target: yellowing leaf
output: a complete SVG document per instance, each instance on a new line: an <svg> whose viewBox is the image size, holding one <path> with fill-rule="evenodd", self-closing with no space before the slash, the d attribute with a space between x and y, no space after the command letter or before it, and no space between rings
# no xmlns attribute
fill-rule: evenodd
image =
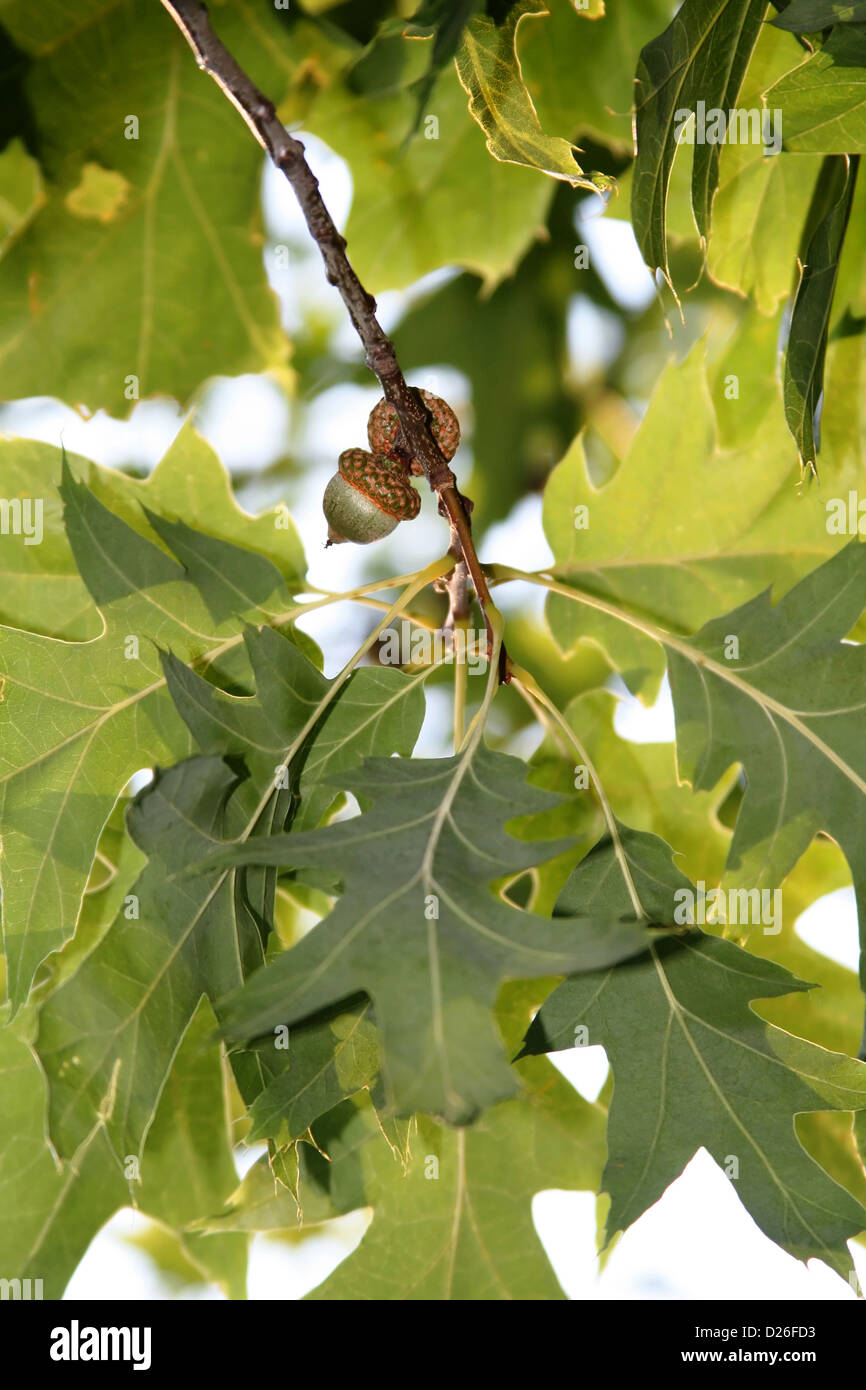
<svg viewBox="0 0 866 1390"><path fill-rule="evenodd" d="M109 222L122 210L131 189L128 181L117 171L104 169L96 163L88 163L83 168L81 182L67 194L64 201L67 209L77 216Z"/></svg>
<svg viewBox="0 0 866 1390"><path fill-rule="evenodd" d="M594 187L591 181L583 177L569 141L547 135L542 129L531 97L524 83L515 46L517 29L523 18L548 14L543 0L522 0L510 10L507 20L499 28L489 17L477 16L467 25L455 60L461 83L468 94L470 112L485 134L488 151L499 161L526 165L577 186Z"/></svg>

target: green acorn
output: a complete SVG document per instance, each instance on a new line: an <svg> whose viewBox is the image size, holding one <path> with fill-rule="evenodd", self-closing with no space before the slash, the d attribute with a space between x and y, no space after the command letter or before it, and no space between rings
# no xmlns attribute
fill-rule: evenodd
<svg viewBox="0 0 866 1390"><path fill-rule="evenodd" d="M343 451L338 462L338 471L328 482L323 499L323 510L328 523L328 545L349 541L359 544L369 544L391 533L401 521L413 519L420 509L420 495L410 484L404 470L391 464L384 456L371 454L359 448Z"/></svg>

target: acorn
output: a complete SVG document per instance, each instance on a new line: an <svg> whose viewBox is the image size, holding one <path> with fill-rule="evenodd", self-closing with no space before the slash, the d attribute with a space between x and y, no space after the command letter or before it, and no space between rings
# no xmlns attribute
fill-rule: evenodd
<svg viewBox="0 0 866 1390"><path fill-rule="evenodd" d="M404 464L410 456L404 444L396 409L383 397L373 409L368 420L368 439L373 453ZM460 440L460 428L456 415L445 401L425 390L421 390L420 394L431 415L431 432L444 458L449 462L454 455ZM423 472L423 466L411 459L411 471L418 476Z"/></svg>
<svg viewBox="0 0 866 1390"><path fill-rule="evenodd" d="M391 533L401 521L415 519L420 509L421 497L409 482L404 470L396 467L381 455L374 455L358 447L343 451L339 458L338 471L328 482L323 499L323 510L328 523L328 545L349 541L359 544L369 544Z"/></svg>

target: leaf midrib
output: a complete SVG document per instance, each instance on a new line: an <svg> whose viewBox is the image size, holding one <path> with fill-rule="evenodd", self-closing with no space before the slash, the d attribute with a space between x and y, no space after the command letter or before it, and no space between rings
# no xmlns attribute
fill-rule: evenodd
<svg viewBox="0 0 866 1390"><path fill-rule="evenodd" d="M723 666L684 640L612 604L564 584L552 583L541 574L511 572L514 577L533 583L597 610L639 631L656 642L677 652L694 667L707 669L719 679L733 686L759 707L771 712L789 726L811 745L866 797L866 781L852 768L823 740L798 718L796 712L784 706L773 697L739 678L734 671ZM853 578L847 582L846 587L854 582Z"/></svg>

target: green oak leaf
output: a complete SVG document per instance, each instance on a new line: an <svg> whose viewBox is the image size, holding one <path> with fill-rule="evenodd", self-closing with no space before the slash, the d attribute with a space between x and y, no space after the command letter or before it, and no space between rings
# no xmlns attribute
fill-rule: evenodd
<svg viewBox="0 0 866 1390"><path fill-rule="evenodd" d="M429 99L428 109L438 122L435 139L419 131L408 150L402 151L405 134L415 117L415 98L410 88L375 100L353 93L337 81L320 94L304 126L348 161L353 181L353 202L345 233L352 255L352 263L365 286L374 293L406 287L429 272L445 265L458 265L480 275L488 291L512 272L544 224L554 185L536 171L500 163L490 157L467 108L466 95L452 67L440 73ZM485 209L497 208L492 222Z"/></svg>
<svg viewBox="0 0 866 1390"><path fill-rule="evenodd" d="M141 396L164 393L186 400L208 375L266 369L285 372L287 347L262 261L258 199L262 155L243 122L216 85L198 71L182 35L161 6L122 1L93 9L73 25L61 0L38 7L16 0L1 7L0 22L32 61L25 81L45 182L44 204L7 247L0 263L0 312L6 329L0 359L6 396L53 395L120 413ZM219 7L216 22L221 36L242 63L253 60L257 77L266 88L284 84L283 27L271 6L253 18L253 7L242 1ZM207 329L190 306L208 305Z"/></svg>
<svg viewBox="0 0 866 1390"><path fill-rule="evenodd" d="M591 690L569 702L562 714L601 777L604 797L615 819L633 829L651 833L677 847L677 863L690 878L715 883L721 878L731 833L719 820L719 808L736 782L735 770L710 792L696 792L677 778L674 743L637 743L620 736L614 728L614 717L619 701L606 690ZM575 851L536 871L535 910L552 910L574 866L606 832L606 822L589 778L576 790L575 770L583 755L552 737L547 737L530 760L531 782L566 796L561 806L531 821L533 836L570 834L575 840Z"/></svg>
<svg viewBox="0 0 866 1390"><path fill-rule="evenodd" d="M856 510L866 495L866 433L862 429L860 404L866 397L866 334L845 329L829 341L824 373L825 393L829 408L821 419L821 478L832 496L824 504L838 515L840 498L846 513L846 532L850 526L848 509L853 497L859 535L866 534L863 510ZM840 388L845 391L853 390L855 404L842 409L834 408L834 402L844 399L838 395ZM834 466L838 460L844 478L838 481Z"/></svg>
<svg viewBox="0 0 866 1390"><path fill-rule="evenodd" d="M863 152L866 144L866 23L835 28L822 48L783 76L764 94L768 107L781 109L785 150L847 155Z"/></svg>
<svg viewBox="0 0 866 1390"><path fill-rule="evenodd" d="M235 696L218 689L170 653L162 660L171 697L202 752L243 757L259 792L271 782L290 741L290 730L300 729L312 709L325 699L331 683L278 633L268 629L246 631L245 640L256 687L255 696ZM338 793L329 778L373 751L387 749L408 754L416 741L424 716L423 684L429 674L429 667L410 677L394 667L367 667L356 670L332 707L312 746L306 750L294 792L300 801L291 820L295 830L316 827Z"/></svg>
<svg viewBox="0 0 866 1390"><path fill-rule="evenodd" d="M761 425L771 414L777 423L781 423L781 395L779 385L779 339L782 322L786 309L771 318L758 311L744 313L738 326L728 339L724 349L713 361L709 374L720 444L727 449L748 446L759 432ZM794 465L789 436L778 428L774 436L775 447ZM731 399L731 382L737 382L739 397Z"/></svg>
<svg viewBox="0 0 866 1390"><path fill-rule="evenodd" d="M561 1299L563 1294L540 1245L531 1218L531 1198L544 1187L597 1189L604 1157L605 1106L584 1101L542 1058L527 1058L515 1068L525 1087L522 1097L491 1107L474 1127L453 1131L427 1118L419 1118L410 1131L408 1159L396 1163L379 1142L359 1150L365 1173L364 1191L374 1210L373 1221L359 1246L309 1298L314 1299ZM542 982L506 985L497 1007L497 1019L509 1049L515 1049L545 989ZM415 1241L395 1244L396 1232L408 1225L415 1233Z"/></svg>
<svg viewBox="0 0 866 1390"><path fill-rule="evenodd" d="M518 1089L493 1028L491 1010L501 981L592 967L593 959L619 960L641 948L646 934L633 922L584 918L562 925L521 911L489 892L490 881L543 861L564 846L520 843L503 829L504 822L550 805L550 797L524 783L521 764L480 744L478 736L459 756L438 760L368 760L343 783L373 804L361 817L300 834L256 838L212 861L299 867L321 865L341 874L344 893L330 915L297 944L262 970L223 1009L225 1033L246 1040L278 1024L290 1025L363 990L372 999L382 1036L383 1071L387 1100L401 1115L424 1109L454 1123L468 1123L484 1107Z"/></svg>
<svg viewBox="0 0 866 1390"><path fill-rule="evenodd" d="M61 491L68 540L80 574L102 616L101 630L89 641L67 642L10 628L0 631L3 739L0 757L0 818L3 830L3 926L10 998L21 1003L37 965L72 935L100 832L127 780L141 768L174 761L190 752L190 739L168 696L159 661L160 645L218 674L232 669L242 651L242 629L247 620L285 624L297 613L281 573L271 561L221 537L216 551L214 538L180 523L161 522L163 535L183 544L184 564L154 539L137 502L135 528L98 499L65 465ZM228 580L234 589L234 611L218 610ZM214 555L221 557L218 574L213 568Z"/></svg>
<svg viewBox="0 0 866 1390"><path fill-rule="evenodd" d="M297 1230L300 1226L301 1215L297 1196L278 1183L270 1167L269 1156L265 1154L253 1164L225 1208L202 1219L196 1229L205 1232L240 1231L251 1233ZM341 1214L327 1201L326 1194L316 1194L321 1200L316 1202L312 1219L326 1220ZM309 1145L298 1145L302 1155L308 1153Z"/></svg>
<svg viewBox="0 0 866 1390"><path fill-rule="evenodd" d="M530 1203L537 1192L546 1188L595 1190L603 1157L605 1110L600 1104L586 1102L541 1058L523 1060L516 1069L526 1088L525 1096L493 1106L471 1128L454 1130L421 1116L411 1140L411 1155L405 1170L382 1142L370 1143L361 1153L366 1175L365 1190L374 1210L373 1220L357 1249L307 1298L311 1300L560 1300L565 1297L535 1231ZM411 1241L400 1236L411 1229Z"/></svg>
<svg viewBox="0 0 866 1390"><path fill-rule="evenodd" d="M396 18L384 21L375 37L352 67L348 80L351 87L366 94L379 94L399 86L408 86L415 98L415 116L406 133L406 143L415 134L427 109L429 98L439 75L453 60L466 24L483 6L483 0L423 0L410 19ZM413 76L414 66L406 44L399 41L406 36L415 39L432 39L426 64L419 76Z"/></svg>
<svg viewBox="0 0 866 1390"><path fill-rule="evenodd" d="M209 1045L216 1022L207 1001L202 1000L193 1016L173 1062L151 1126L140 1166L139 1204L150 1217L179 1234L183 1251L200 1271L203 1278L222 1287L229 1298L242 1299L246 1296L247 1242L241 1234L226 1233L212 1239L187 1229L197 1221L224 1205L237 1186L237 1174L233 1157L220 1052Z"/></svg>
<svg viewBox="0 0 866 1390"><path fill-rule="evenodd" d="M670 19L670 7L665 0L643 0L639 3L604 4L592 0L592 6L577 8L571 0L547 0L548 15L543 23L522 25L519 34L519 59L523 80L535 107L543 129L558 130L573 138L583 134L614 149L618 155L631 157L633 148L631 113L634 91L634 72L640 51Z"/></svg>
<svg viewBox="0 0 866 1390"><path fill-rule="evenodd" d="M70 1162L59 1164L45 1136L45 1080L31 1050L13 1027L0 1028L0 1103L5 1121L0 1146L0 1264L6 1277L42 1279L44 1297L58 1299L94 1237L115 1212L131 1205L178 1234L184 1249L205 1278L220 1285L230 1297L244 1297L247 1249L242 1238L228 1233L211 1246L185 1228L220 1208L236 1187L219 1052L203 1045L213 1026L205 1008L201 1008L180 1044L136 1175L125 1156L113 1151L101 1117L94 1113L89 1130Z"/></svg>
<svg viewBox="0 0 866 1390"><path fill-rule="evenodd" d="M380 1072L380 1045L371 1005L366 999L353 1009L336 1012L330 1018L316 1019L291 1029L286 1068L269 1082L250 1108L251 1130L247 1137L249 1143L269 1138L293 1141L301 1138L316 1120L343 1100L361 1090L375 1088Z"/></svg>
<svg viewBox="0 0 866 1390"><path fill-rule="evenodd" d="M866 748L866 648L845 642L866 606L866 548L855 541L802 580L773 606L767 591L722 617L709 622L689 642L672 644L667 655L676 718L679 772L698 790L711 788L734 761L743 764L747 785L735 825L726 869L730 883L749 888L776 887L784 878L820 829L836 839L852 868L863 934L866 929ZM866 957L861 952L861 983L866 977Z"/></svg>
<svg viewBox="0 0 866 1390"><path fill-rule="evenodd" d="M241 510L234 497L228 474L211 448L190 423L185 424L147 479L137 479L114 468L102 467L74 454L65 454L69 470L111 511L123 518L134 530L153 539L145 518L145 508L167 517L194 517L199 530L267 556L291 586L304 578L305 560L302 543L285 507L254 517ZM24 544L24 537L9 535L0 549L0 620L7 625L76 642L99 636L104 625L80 574L63 523L63 509L60 491L62 450L40 441L10 437L0 439L0 480L4 497L42 499L42 539L39 545Z"/></svg>
<svg viewBox="0 0 866 1390"><path fill-rule="evenodd" d="M824 369L830 320L840 260L854 195L859 159L842 156L827 156L822 166L812 204L815 225L805 251L804 263L793 307L786 351L783 384L785 417L798 448L802 465L816 473L817 442L815 436L815 418L824 387Z"/></svg>
<svg viewBox="0 0 866 1390"><path fill-rule="evenodd" d="M171 656L165 658L168 683L180 711L205 749L247 758L250 776L241 781L220 756L196 758L161 773L129 809L128 832L149 859L132 891L137 915L125 911L73 977L53 994L41 1012L38 1048L51 1083L50 1127L60 1152L73 1152L93 1113L111 1103L106 1126L119 1154L139 1151L177 1044L202 993L216 1002L242 983L246 975L263 961L262 938L273 912L274 872L222 873L187 881L177 877L182 868L237 836L284 828L288 815L303 815L314 823L336 796L332 788L317 796L317 776L341 772L366 752L410 754L423 718L424 703L419 681L394 670L358 669L328 704L329 684L290 640L268 628L243 633L257 687L255 697L230 697L215 691ZM249 1103L287 1059L273 1047L270 1052L232 1054L239 1085ZM285 785L276 776L278 765L320 707L321 720L305 739L301 768L293 764ZM123 979L123 989L106 989L106 980Z"/></svg>
<svg viewBox="0 0 866 1390"><path fill-rule="evenodd" d="M859 1141L864 1132L864 1116L862 1110L851 1113L840 1111L819 1111L800 1116L797 1121L797 1136L819 1164L862 1205L866 1205L866 1173ZM855 1275L849 1271L849 1282L856 1292L862 1292ZM861 1231L855 1239L861 1247L866 1243L866 1231Z"/></svg>
<svg viewBox="0 0 866 1390"><path fill-rule="evenodd" d="M727 111L733 108L767 10L764 0L685 0L666 29L641 50L635 81L635 137L637 150L632 193L632 217L635 234L646 263L653 270L660 268L670 284L665 226L665 208L668 184L676 148L679 113L696 110L697 102ZM712 202L718 183L720 145L695 142L690 196L698 232L705 241L709 238Z"/></svg>
<svg viewBox="0 0 866 1390"><path fill-rule="evenodd" d="M637 903L646 918L662 924L682 926L682 915L677 913L676 892L693 889L691 882L673 861L671 847L657 834L630 827L613 815L612 823L571 874L556 903L554 917L570 916L579 903L586 903L595 911L607 911L613 901L620 904L621 911L634 910Z"/></svg>
<svg viewBox="0 0 866 1390"><path fill-rule="evenodd" d="M39 1006L53 989L76 972L82 962L105 936L117 916L129 906L128 896L144 865L144 857L126 832L125 821L131 798L124 795L116 803L99 839L96 853L74 933L61 949L47 958L40 967L28 1002Z"/></svg>
<svg viewBox="0 0 866 1390"><path fill-rule="evenodd" d="M420 123L437 77L444 67L454 59L467 23L482 6L484 0L424 0L404 31L414 37L424 36L433 38L428 66L421 78L416 80L414 87L417 103L416 119L410 133L414 134Z"/></svg>
<svg viewBox="0 0 866 1390"><path fill-rule="evenodd" d="M27 151L23 141L13 138L0 155L0 254L4 253L8 241L21 232L40 207L44 197L43 186L38 164Z"/></svg>
<svg viewBox="0 0 866 1390"><path fill-rule="evenodd" d="M742 763L748 781L728 855L726 876L731 887L761 889L778 887L817 832L823 830L839 842L851 867L858 898L862 934L866 920L866 763L863 646L846 640L861 619L866 599L866 550L856 540L807 575L774 606L768 589L725 616L708 621L694 637L680 638L609 602L587 597L577 601L657 642L666 652L677 725L678 774L698 790L711 790L734 763Z"/></svg>
<svg viewBox="0 0 866 1390"><path fill-rule="evenodd" d="M793 1115L812 1110L866 1108L866 1070L861 1062L829 1052L763 1023L749 1007L750 1001L804 987L796 978L769 962L759 962L734 944L696 933L691 937L652 948L651 956L612 971L566 981L545 1004L526 1038L530 1052L557 1050L573 1044L577 1026L587 1027L589 1040L606 1046L615 1077L608 1136L611 1158L603 1183L612 1200L608 1229L612 1233L626 1228L659 1198L701 1145L722 1165L732 1156L739 1158L738 1193L764 1232L798 1258L821 1257L845 1277L851 1265L844 1242L866 1226L866 1210L809 1159L794 1132Z"/></svg>
<svg viewBox="0 0 866 1390"><path fill-rule="evenodd" d="M5 1278L42 1279L44 1297L58 1299L95 1235L116 1210L130 1202L130 1190L97 1116L75 1157L75 1163L59 1169L46 1141L44 1119L45 1089L39 1066L25 1041L9 1026L0 1029L0 1104L4 1118L0 1147L0 1258Z"/></svg>
<svg viewBox="0 0 866 1390"><path fill-rule="evenodd" d="M469 97L469 111L484 133L488 152L499 161L524 165L564 180L576 187L594 188L592 182L583 176L570 141L545 134L523 79L516 51L517 31L523 19L547 15L545 0L520 0L509 11L505 22L499 26L487 15L472 18L464 29L455 60L458 76Z"/></svg>
<svg viewBox="0 0 866 1390"><path fill-rule="evenodd" d="M544 529L555 558L554 575L569 588L587 595L585 604L553 592L547 600L547 621L560 648L567 653L586 640L600 645L634 692L651 699L664 670L663 653L627 615L634 613L679 633L690 631L731 604L753 595L771 583L790 584L843 542L826 531L822 500L815 490L799 497L791 486L793 454L785 427L774 411L766 412L767 384L762 375L755 381L746 377L740 347L741 399L734 403L721 400L714 411L703 364L704 348L699 343L682 365L668 365L619 469L601 488L592 481L579 436L549 479L544 493ZM729 448L717 443L717 415L725 408L751 412L757 427ZM765 395L763 416L752 393ZM858 474L849 464L847 477L854 486Z"/></svg>
<svg viewBox="0 0 866 1390"><path fill-rule="evenodd" d="M63 526L63 504L58 490L61 451L37 441L0 438L0 474L4 497L41 502L42 539L39 544L25 544L25 535L5 537L0 552L0 620L5 625L77 642L98 636L102 627L98 612L75 565L75 560ZM77 478L82 474L81 460L68 455L69 466Z"/></svg>
<svg viewBox="0 0 866 1390"><path fill-rule="evenodd" d="M866 1170L866 1118L860 1111L854 1114L853 1135L857 1158L859 1162L859 1175L862 1180L864 1170Z"/></svg>
<svg viewBox="0 0 866 1390"><path fill-rule="evenodd" d="M813 33L836 24L859 23L866 21L866 0L790 0L784 10L773 18L771 23L781 29L800 34Z"/></svg>
<svg viewBox="0 0 866 1390"><path fill-rule="evenodd" d="M782 930L774 935L731 926L725 929L724 935L748 946L750 953L775 961L802 979L816 982L813 989L762 1002L757 1010L765 1020L833 1051L856 1055L863 1027L863 999L856 973L806 943L795 930L799 917L813 902L851 883L851 872L837 843L822 835L816 837L785 880L782 891Z"/></svg>
<svg viewBox="0 0 866 1390"><path fill-rule="evenodd" d="M608 1126L609 1157L602 1184L611 1199L608 1234L624 1230L656 1202L701 1146L722 1166L737 1160L736 1191L764 1233L799 1259L821 1258L846 1277L852 1265L844 1242L866 1226L866 1209L813 1162L796 1135L793 1116L811 1111L866 1109L866 1065L793 1036L760 1020L751 1002L810 988L776 963L755 958L740 947L693 929L681 938L655 942L645 954L612 970L568 978L545 1002L526 1034L524 1054L562 1050L580 1041L605 1046L615 1077ZM674 866L669 848L655 837L634 831L629 838L628 871L644 902L669 916L676 892L689 882ZM561 897L561 910L567 913L574 901L590 901L611 912L631 900L619 858L608 841L578 866Z"/></svg>
<svg viewBox="0 0 866 1390"><path fill-rule="evenodd" d="M866 254L866 180L857 180L849 222L842 250L834 294L833 315L836 323L831 326L831 336L835 339L839 334L863 337L861 320L866 316L866 280L863 275L863 265ZM804 156L797 156L798 162Z"/></svg>
<svg viewBox="0 0 866 1390"><path fill-rule="evenodd" d="M191 759L157 775L153 785L134 802L127 815L128 833L149 859L132 889L132 901L74 975L53 991L40 1012L36 1048L49 1083L49 1132L59 1154L72 1157L97 1114L117 1155L140 1155L175 1053L203 994L216 1001L265 958L258 920L234 875L226 874L184 885L167 876L231 833L240 833L246 822L241 805L231 798L238 778L221 759ZM268 1058L234 1058L240 1090L249 1101L262 1086Z"/></svg>
<svg viewBox="0 0 866 1390"><path fill-rule="evenodd" d="M713 280L753 299L761 314L773 314L781 300L789 297L802 229L821 162L819 156L765 155L763 143L725 143L721 150L718 187L712 207L712 226L707 255L707 268ZM737 101L740 109L762 110L762 93L797 61L802 52L792 37L765 24L757 43ZM780 140L786 127L781 123L774 132Z"/></svg>
<svg viewBox="0 0 866 1390"><path fill-rule="evenodd" d="M403 1143L400 1130L386 1142L370 1102L344 1102L312 1127L316 1144L329 1158L301 1143L298 1200L276 1185L265 1159L252 1168L226 1210L204 1224L204 1229L262 1231L303 1228L363 1205L373 1206L373 1220L358 1248L308 1297L314 1300L563 1299L563 1294L534 1230L530 1206L535 1193L547 1188L596 1190L604 1161L605 1106L583 1100L544 1058L526 1058L516 1066L525 1090L520 1098L493 1106L473 1127L455 1131L422 1116L409 1122ZM506 985L496 1010L507 1046L516 1048L546 986L541 982ZM411 1242L399 1235L408 1228L414 1233Z"/></svg>
<svg viewBox="0 0 866 1390"><path fill-rule="evenodd" d="M383 1121L363 1097L338 1103L311 1126L309 1141L293 1144L294 1163L289 1150L282 1150L288 1165L274 1164L270 1155L265 1155L251 1167L225 1207L197 1223L196 1229L206 1232L234 1231L252 1233L301 1231L367 1205L370 1194L370 1163L366 1156L368 1149L381 1146L390 1162L400 1166L414 1122ZM289 1167L293 1179L288 1185L280 1179Z"/></svg>

